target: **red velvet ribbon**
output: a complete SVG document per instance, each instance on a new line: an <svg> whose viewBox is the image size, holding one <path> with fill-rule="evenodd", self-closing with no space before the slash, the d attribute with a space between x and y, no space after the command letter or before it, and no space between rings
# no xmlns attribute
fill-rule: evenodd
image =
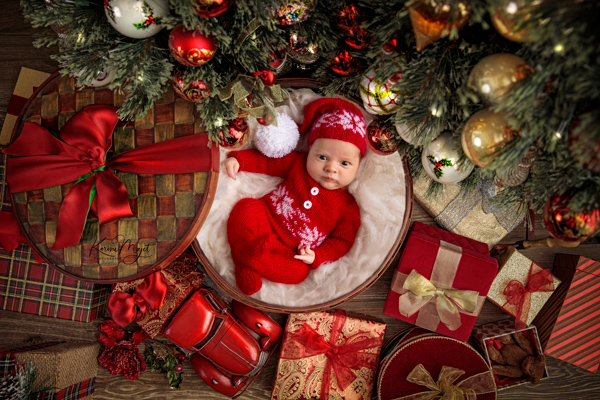
<svg viewBox="0 0 600 400"><path fill-rule="evenodd" d="M25 238L22 234L16 218L13 212L5 211L0 211L0 243L6 252L9 252L16 249L19 245L27 243ZM45 261L32 250L33 255L38 263L42 263Z"/></svg>
<svg viewBox="0 0 600 400"><path fill-rule="evenodd" d="M168 286L162 277L160 271L147 276L131 295L127 293L118 291L111 293L108 300L107 307L108 311L117 326L124 327L131 323L140 319L146 312L147 308L155 310L162 306L163 302L168 290Z"/></svg>
<svg viewBox="0 0 600 400"><path fill-rule="evenodd" d="M323 374L320 400L329 400L329 389L333 371L336 376L339 388L344 391L356 378L355 371L364 367L374 370L377 366L377 358L375 354L364 352L364 350L380 346L381 341L375 337L360 338L360 333L344 339L338 343L347 315L344 310L334 310L331 335L328 343L324 337L307 324L302 325L298 330L290 334L287 338L300 343L299 352L295 353L295 357L281 357L291 359L299 359L325 353L327 359Z"/></svg>
<svg viewBox="0 0 600 400"><path fill-rule="evenodd" d="M527 318L529 314L531 303L531 294L537 292L547 292L554 291L554 285L553 276L550 270L543 268L532 262L525 287L519 280L511 280L506 286L503 293L508 301L501 307L509 313L515 316L515 324L517 329L523 329L526 325Z"/></svg>
<svg viewBox="0 0 600 400"><path fill-rule="evenodd" d="M100 225L119 219L133 216L129 204L126 188L111 170L135 173L162 174L199 172L214 168L212 159L204 153L209 150L206 135L192 135L136 148L106 159L107 153L112 145L112 135L118 121L114 106L92 105L84 108L67 121L59 133L60 140L52 135L47 129L34 123L25 122L19 137L2 152L15 156L7 159L7 179L11 193L40 189L76 181L63 200L59 214L55 242L51 249L59 249L75 245L80 241L90 207L98 217Z"/></svg>

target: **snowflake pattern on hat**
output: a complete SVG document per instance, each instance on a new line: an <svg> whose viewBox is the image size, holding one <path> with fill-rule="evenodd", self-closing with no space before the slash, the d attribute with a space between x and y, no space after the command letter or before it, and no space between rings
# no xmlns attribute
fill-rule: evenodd
<svg viewBox="0 0 600 400"><path fill-rule="evenodd" d="M364 120L360 116L345 109L341 109L333 111L321 115L313 125L313 129L317 129L324 125L330 128L335 128L347 131L353 131L363 137L366 135L366 128Z"/></svg>

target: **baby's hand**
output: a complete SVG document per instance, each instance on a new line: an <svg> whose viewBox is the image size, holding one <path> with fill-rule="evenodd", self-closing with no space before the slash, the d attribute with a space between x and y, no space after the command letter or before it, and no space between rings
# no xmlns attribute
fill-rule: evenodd
<svg viewBox="0 0 600 400"><path fill-rule="evenodd" d="M239 171L240 165L237 159L233 157L228 157L225 163L225 164L227 175L234 180L236 180L236 176L238 171Z"/></svg>
<svg viewBox="0 0 600 400"><path fill-rule="evenodd" d="M298 247L298 252L299 254L294 256L295 259L299 259L307 264L311 264L314 262L315 258L315 252L307 245L301 243Z"/></svg>

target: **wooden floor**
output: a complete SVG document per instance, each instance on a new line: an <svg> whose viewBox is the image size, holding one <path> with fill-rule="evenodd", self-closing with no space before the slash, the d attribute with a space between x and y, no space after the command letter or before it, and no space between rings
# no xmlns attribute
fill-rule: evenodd
<svg viewBox="0 0 600 400"><path fill-rule="evenodd" d="M56 49L35 49L31 44L33 36L44 31L32 29L19 13L17 0L4 0L0 20L0 127L3 122L11 95L21 66L50 73L56 70L57 64L49 57ZM137 381L129 381L121 375L110 375L104 368L98 368L97 384L94 399L225 399L226 397L214 392L198 378L187 362L184 366L184 380L179 390L170 390L166 378L158 373L144 372ZM600 374L592 374L569 364L550 358L548 362L549 379L536 386L523 385L498 392L498 400L542 399L548 400L561 399L600 399ZM100 322L82 323L4 311L0 311L0 348L35 336L45 340L66 339L94 341L98 333L97 327ZM347 310L381 317L387 324L387 339L407 324L382 314L383 305L392 279L393 268L389 268L379 280L365 292L340 307ZM572 249L554 248L535 248L522 251L525 255L544 266L551 267L555 253L560 252L582 255L600 260L600 245L595 241ZM275 373L276 357L273 357L263 372L240 399L269 399ZM506 318L506 316L490 303L486 303L476 324L484 323ZM415 202L412 220L432 224L433 220ZM502 243L510 244L525 238L525 228L519 227L505 238ZM536 239L549 236L538 222L536 228ZM283 324L287 315L271 314L279 322Z"/></svg>

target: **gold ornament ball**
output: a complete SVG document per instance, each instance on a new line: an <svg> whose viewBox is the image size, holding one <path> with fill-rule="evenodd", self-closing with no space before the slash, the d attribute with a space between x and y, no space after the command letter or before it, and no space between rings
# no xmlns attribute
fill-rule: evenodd
<svg viewBox="0 0 600 400"><path fill-rule="evenodd" d="M521 43L528 41L530 37L530 33L520 25L530 19L534 8L542 2L538 0L534 1L528 0L498 0L490 11L490 17L492 24L498 33L508 40Z"/></svg>
<svg viewBox="0 0 600 400"><path fill-rule="evenodd" d="M480 167L486 167L504 146L517 136L519 132L514 130L508 125L506 120L507 114L504 112L494 112L488 109L483 109L472 115L467 121L463 129L461 137L461 142L464 153L473 163Z"/></svg>
<svg viewBox="0 0 600 400"><path fill-rule="evenodd" d="M497 105L503 101L512 87L534 70L521 58L515 55L507 53L500 54L494 54L483 58L474 66L469 75L467 83L468 88L478 93L486 105Z"/></svg>
<svg viewBox="0 0 600 400"><path fill-rule="evenodd" d="M421 0L413 3L409 9L409 16L415 34L417 51L420 51L429 44L441 38L449 35L453 28L460 29L469 21L472 10L468 0ZM450 20L453 15L457 16L455 20Z"/></svg>

